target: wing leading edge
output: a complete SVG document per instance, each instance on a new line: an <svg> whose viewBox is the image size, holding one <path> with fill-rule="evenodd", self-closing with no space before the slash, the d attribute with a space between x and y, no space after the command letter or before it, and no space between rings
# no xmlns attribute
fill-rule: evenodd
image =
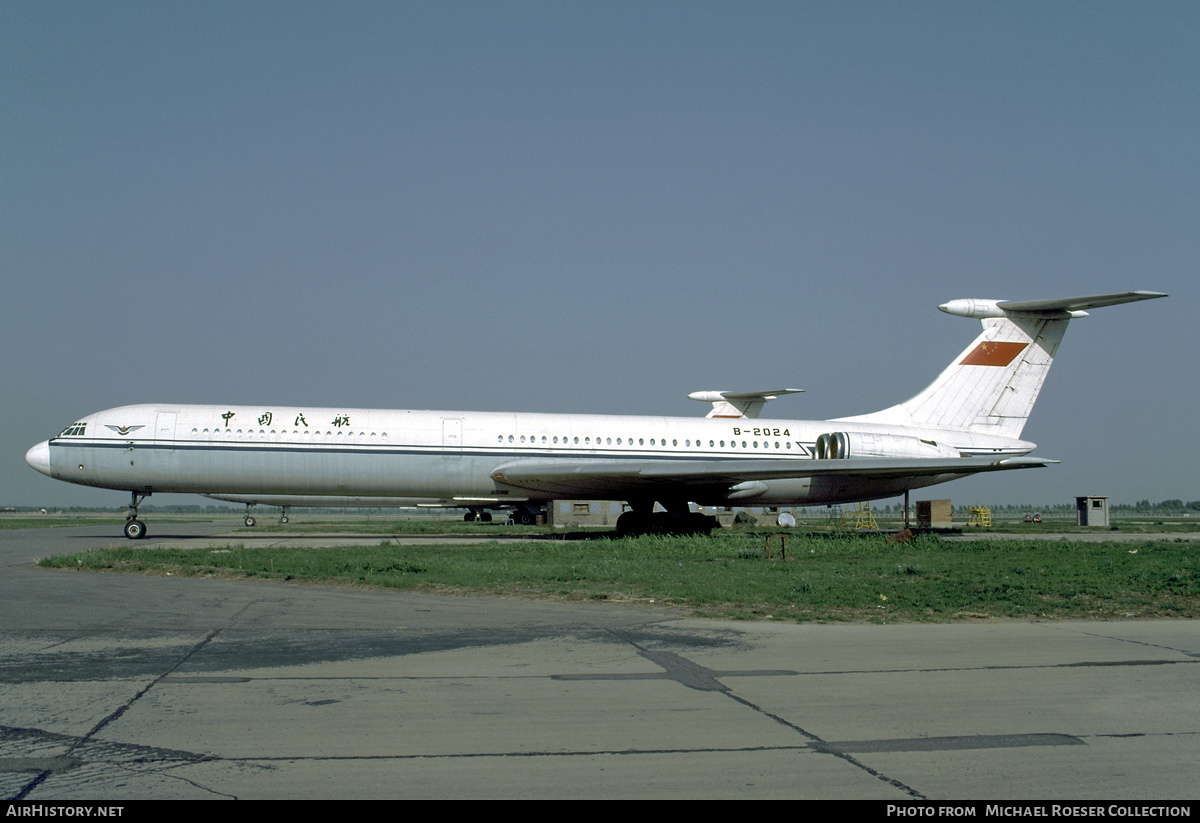
<svg viewBox="0 0 1200 823"><path fill-rule="evenodd" d="M1057 311L1076 312L1126 303L1159 298L1168 296L1164 293L1140 290L1120 293L1028 301L998 301L997 306L1006 312L1053 312Z"/></svg>

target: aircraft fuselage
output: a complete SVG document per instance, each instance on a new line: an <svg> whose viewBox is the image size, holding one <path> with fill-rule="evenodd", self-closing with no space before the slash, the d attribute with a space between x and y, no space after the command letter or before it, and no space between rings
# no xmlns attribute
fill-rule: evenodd
<svg viewBox="0 0 1200 823"><path fill-rule="evenodd" d="M523 461L613 463L632 461L780 461L780 466L816 459L818 437L840 431L873 438L885 447L860 456L1002 456L1027 454L1035 445L1029 442L969 433L825 421L314 408L136 405L105 410L85 417L45 445L47 475L73 483L135 492L378 497L455 497L504 501L520 499L628 499L629 490L567 483L541 488L513 485L496 476L498 468ZM739 501L749 505L797 505L867 499L893 495L958 475L847 482L832 478L774 478L757 483L752 494L713 489L691 501L713 506Z"/></svg>

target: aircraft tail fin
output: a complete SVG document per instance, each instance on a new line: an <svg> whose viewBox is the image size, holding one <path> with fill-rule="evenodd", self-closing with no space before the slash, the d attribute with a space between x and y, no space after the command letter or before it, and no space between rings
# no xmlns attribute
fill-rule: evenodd
<svg viewBox="0 0 1200 823"><path fill-rule="evenodd" d="M926 389L904 403L873 413L844 419L867 422L954 429L1009 438L1019 438L1043 384L1070 319L1087 315L1086 309L1167 296L1163 293L1139 291L1114 294L1032 301L957 300L938 306L945 313L982 319L982 332Z"/></svg>

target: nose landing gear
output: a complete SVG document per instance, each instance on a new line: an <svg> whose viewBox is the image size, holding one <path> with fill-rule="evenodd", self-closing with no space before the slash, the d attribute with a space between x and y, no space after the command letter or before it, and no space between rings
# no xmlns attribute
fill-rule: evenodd
<svg viewBox="0 0 1200 823"><path fill-rule="evenodd" d="M124 526L124 534L128 539L135 540L144 538L146 534L146 527L144 523L137 519L139 505L146 497L151 496L149 492L140 495L135 491L131 491L131 500L126 517L126 522Z"/></svg>

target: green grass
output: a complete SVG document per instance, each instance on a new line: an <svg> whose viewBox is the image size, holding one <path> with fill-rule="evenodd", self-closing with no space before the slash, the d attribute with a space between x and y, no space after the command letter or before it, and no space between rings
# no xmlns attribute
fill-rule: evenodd
<svg viewBox="0 0 1200 823"><path fill-rule="evenodd" d="M988 617L1099 618L1200 616L1200 559L1193 543L1172 540L1132 543L1096 543L1010 539L958 542L927 538L898 544L881 537L790 537L791 560L764 559L762 534L723 532L709 538L653 537L567 541L545 540L450 547L381 546L366 548L243 548L206 549L128 548L98 550L43 560L43 567L316 582L420 591L538 597L579 601L639 601L686 607L700 615L800 621L936 621Z"/></svg>

